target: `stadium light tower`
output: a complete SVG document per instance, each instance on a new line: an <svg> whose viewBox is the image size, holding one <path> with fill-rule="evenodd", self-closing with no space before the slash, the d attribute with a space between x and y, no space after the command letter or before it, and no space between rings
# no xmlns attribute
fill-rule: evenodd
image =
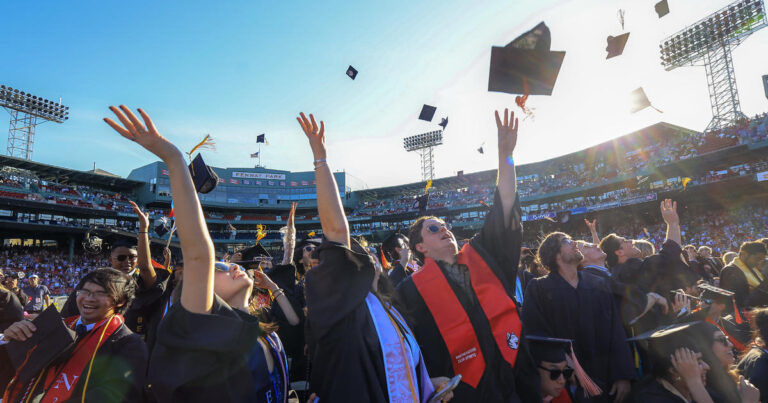
<svg viewBox="0 0 768 403"><path fill-rule="evenodd" d="M426 181L434 178L434 147L442 144L443 142L442 130L438 130L404 138L404 147L406 151L418 151L421 158L421 166L422 180Z"/></svg>
<svg viewBox="0 0 768 403"><path fill-rule="evenodd" d="M731 51L753 33L768 25L763 0L740 0L725 7L667 38L660 44L661 52L661 64L668 71L678 67L694 65L704 65L707 77L713 118L706 128L706 132L731 126L740 118L744 118L739 102Z"/></svg>
<svg viewBox="0 0 768 403"><path fill-rule="evenodd" d="M68 119L68 107L64 106L59 103L38 97L4 85L0 85L0 106L4 107L11 115L7 149L7 155L31 160L32 156L35 130L37 124L49 121L62 123Z"/></svg>

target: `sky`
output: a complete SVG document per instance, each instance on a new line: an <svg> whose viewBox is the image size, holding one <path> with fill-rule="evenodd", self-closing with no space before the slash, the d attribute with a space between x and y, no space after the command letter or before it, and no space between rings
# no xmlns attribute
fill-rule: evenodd
<svg viewBox="0 0 768 403"><path fill-rule="evenodd" d="M249 156L258 150L255 136L264 132L270 144L261 148L264 167L294 171L311 171L313 156L295 118L302 110L325 122L329 166L347 172L347 185L357 190L421 181L419 156L402 148L402 138L434 130L442 117L450 117L443 144L435 149L435 177L497 168L494 109L516 109L513 95L487 92L491 46L503 46L543 20L551 28L552 50L567 51L552 97L531 96L527 104L534 109L534 117L521 120L515 162L519 164L544 160L600 143L662 121L701 131L712 118L704 67L694 66L665 71L659 61L659 42L729 3L722 0L669 0L671 13L659 20L654 10L655 0L492 0L290 1L145 1L123 2L85 0L76 2L5 0L0 3L0 14L6 16L0 44L5 60L0 65L0 83L70 106L70 119L63 124L47 123L37 126L33 160L79 170L102 169L125 177L135 168L157 160L152 154L118 136L101 119L110 115L107 106L122 104L147 110L161 133L187 152L208 133L214 138L218 149L203 153L208 164L221 167L253 167L257 162ZM754 34L732 52L742 111L749 116L768 111L761 75L768 74L768 28ZM634 114L627 113L627 94L641 85L660 114L650 108ZM623 55L605 61L606 35L631 34ZM438 107L433 123L416 119L424 103ZM354 82L344 74L350 64L360 72ZM0 112L0 127L8 126L9 114ZM619 22L618 9L624 9L624 31ZM474 151L483 144L485 154Z"/></svg>

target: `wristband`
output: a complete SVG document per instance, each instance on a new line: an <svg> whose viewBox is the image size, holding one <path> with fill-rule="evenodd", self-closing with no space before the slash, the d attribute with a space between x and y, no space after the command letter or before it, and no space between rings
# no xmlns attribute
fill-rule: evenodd
<svg viewBox="0 0 768 403"><path fill-rule="evenodd" d="M315 164L315 169L323 167L327 167L327 164L324 162L322 162L318 164Z"/></svg>
<svg viewBox="0 0 768 403"><path fill-rule="evenodd" d="M315 159L314 162L315 164L321 162L327 162L326 158L318 158L320 159Z"/></svg>

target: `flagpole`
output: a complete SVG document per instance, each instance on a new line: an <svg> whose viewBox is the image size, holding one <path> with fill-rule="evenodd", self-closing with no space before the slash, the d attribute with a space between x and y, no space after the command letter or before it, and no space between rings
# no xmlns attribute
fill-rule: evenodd
<svg viewBox="0 0 768 403"><path fill-rule="evenodd" d="M259 143L258 160L258 167L261 167L261 146L260 144L262 143Z"/></svg>

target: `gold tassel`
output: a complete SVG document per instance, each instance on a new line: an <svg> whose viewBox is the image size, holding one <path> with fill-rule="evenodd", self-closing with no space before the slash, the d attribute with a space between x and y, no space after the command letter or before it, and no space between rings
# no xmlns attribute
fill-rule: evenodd
<svg viewBox="0 0 768 403"><path fill-rule="evenodd" d="M265 226L260 224L258 225L257 226L256 243L257 243L267 235L266 231L265 230Z"/></svg>

